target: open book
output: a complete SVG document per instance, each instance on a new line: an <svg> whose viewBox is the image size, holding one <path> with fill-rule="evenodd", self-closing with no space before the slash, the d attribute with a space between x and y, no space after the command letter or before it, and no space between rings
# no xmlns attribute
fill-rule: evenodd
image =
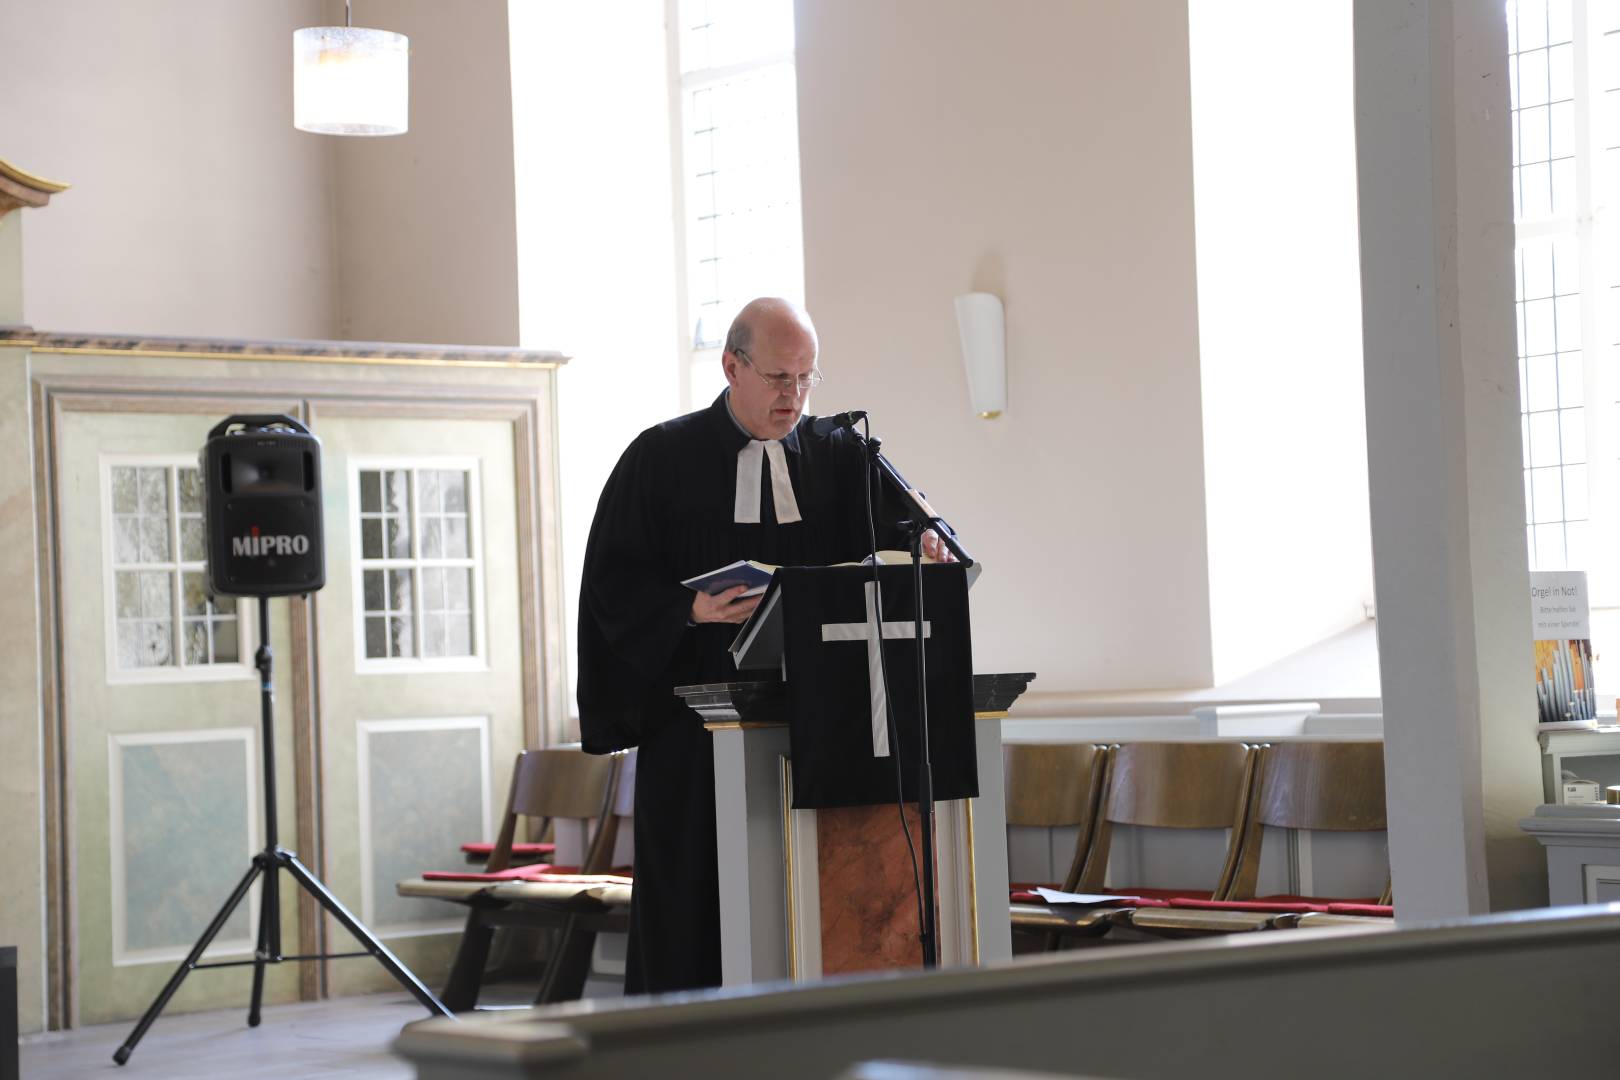
<svg viewBox="0 0 1620 1080"><path fill-rule="evenodd" d="M712 595L740 585L747 585L749 589L740 595L744 597L762 594L767 587L777 567L772 565L748 560L739 560L728 565L682 581L683 586Z"/></svg>

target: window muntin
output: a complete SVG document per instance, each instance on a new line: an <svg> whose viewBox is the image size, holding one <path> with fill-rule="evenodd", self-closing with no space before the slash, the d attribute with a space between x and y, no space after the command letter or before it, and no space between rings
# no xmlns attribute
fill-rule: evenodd
<svg viewBox="0 0 1620 1080"><path fill-rule="evenodd" d="M1616 461L1605 431L1616 420L1612 370L1616 332L1613 304L1615 230L1606 218L1620 137L1620 5L1599 0L1510 0L1507 6L1512 137L1512 183L1517 236L1516 305L1527 540L1531 569L1588 569L1598 604L1613 604L1620 593L1607 551L1620 506L1611 505Z"/></svg>
<svg viewBox="0 0 1620 1080"><path fill-rule="evenodd" d="M110 681L234 677L245 675L248 645L243 639L238 599L207 592L202 475L187 459L123 458L104 461L104 517L108 539L107 585L110 598L108 673Z"/></svg>
<svg viewBox="0 0 1620 1080"><path fill-rule="evenodd" d="M481 567L476 538L476 470L472 463L427 462L411 464L363 464L356 467L358 557L358 655L361 667L397 667L403 664L464 667L480 658L482 650L478 625Z"/></svg>
<svg viewBox="0 0 1620 1080"><path fill-rule="evenodd" d="M716 359L728 327L742 304L759 295L779 295L802 302L803 277L792 0L672 0L678 65L681 233L684 354L693 366ZM691 385L703 382L694 370Z"/></svg>

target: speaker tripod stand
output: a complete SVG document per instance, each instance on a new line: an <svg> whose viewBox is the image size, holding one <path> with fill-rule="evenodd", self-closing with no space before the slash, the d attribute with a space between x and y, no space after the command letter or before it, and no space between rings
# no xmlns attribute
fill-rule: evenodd
<svg viewBox="0 0 1620 1080"><path fill-rule="evenodd" d="M452 1017L450 1010L320 882L295 854L277 843L273 702L269 637L268 598L261 597L257 603L259 643L254 662L260 678L266 846L253 856L250 867L163 989L112 1057L122 1066L191 971L210 968L253 966L253 978L247 1025L255 1028L260 1022L265 967L290 961L309 961L372 956L432 1014ZM363 951L337 954L282 955L278 874L284 870L365 947ZM200 958L262 874L264 881L256 948L252 960L200 963Z"/></svg>

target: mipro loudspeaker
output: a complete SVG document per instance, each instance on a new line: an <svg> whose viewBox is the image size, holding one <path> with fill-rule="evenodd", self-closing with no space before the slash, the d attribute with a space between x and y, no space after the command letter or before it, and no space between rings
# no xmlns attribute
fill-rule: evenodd
<svg viewBox="0 0 1620 1080"><path fill-rule="evenodd" d="M199 456L204 479L208 586L214 594L263 597L309 593L325 586L325 572L321 480L320 442L302 422L284 415L235 415L213 427Z"/></svg>

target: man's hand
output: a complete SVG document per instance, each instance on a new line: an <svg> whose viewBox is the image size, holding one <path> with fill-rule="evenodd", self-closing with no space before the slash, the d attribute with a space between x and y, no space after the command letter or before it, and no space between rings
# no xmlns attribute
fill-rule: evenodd
<svg viewBox="0 0 1620 1080"><path fill-rule="evenodd" d="M931 558L940 563L950 563L958 561L956 556L945 545L943 541L935 531L931 529L923 534L921 538L922 552L925 558Z"/></svg>
<svg viewBox="0 0 1620 1080"><path fill-rule="evenodd" d="M712 595L700 591L695 594L690 616L692 623L730 623L739 624L745 622L755 609L762 598L761 594L743 598L742 594L748 590L747 585L739 585Z"/></svg>

